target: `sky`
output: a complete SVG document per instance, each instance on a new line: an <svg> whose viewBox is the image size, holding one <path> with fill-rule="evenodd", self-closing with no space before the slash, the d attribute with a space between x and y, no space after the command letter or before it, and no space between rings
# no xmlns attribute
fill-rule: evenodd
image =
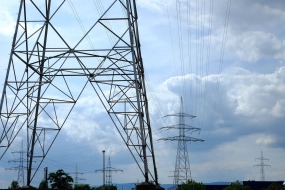
<svg viewBox="0 0 285 190"><path fill-rule="evenodd" d="M189 0L137 0L140 39L147 86L147 93L158 173L159 183L171 183L176 158L177 142L165 142L158 139L178 135L176 130L163 131L159 128L179 122L173 118L164 118L165 115L178 112L180 108L180 97L183 97L184 111L197 117L186 122L193 126L201 128L200 132L189 133L189 136L205 140L202 142L189 142L188 151L192 178L196 181L206 182L256 180L260 180L260 168L253 166L260 164L259 158L262 150L264 157L270 159L263 162L271 166L265 168L265 180L285 180L285 142L284 138L285 130L285 27L285 6L283 1L279 0L266 1L254 0L249 1L245 0L234 1L226 0L217 1ZM79 182L94 185L102 185L102 173L94 171L102 169L102 150L106 150L106 157L110 159L113 167L124 171L111 174L113 183L122 183L143 181L142 176L107 115L98 105L98 100L88 90L80 99L51 149L35 179L35 186L43 179L43 167L48 167L50 172L63 169L74 177L77 167ZM0 72L1 94L5 76L17 15L19 1L10 1L0 0ZM17 179L17 171L4 169L15 167L18 163L8 162L20 156L12 151L19 151L20 138L15 140L18 145L12 146L0 163L0 188L6 188L11 181ZM91 18L89 13L92 0L82 4L80 0L72 0L80 17L87 28ZM56 22L64 32L71 27L64 16ZM82 32L78 26L65 37L72 39ZM68 3L65 9L72 15Z"/></svg>

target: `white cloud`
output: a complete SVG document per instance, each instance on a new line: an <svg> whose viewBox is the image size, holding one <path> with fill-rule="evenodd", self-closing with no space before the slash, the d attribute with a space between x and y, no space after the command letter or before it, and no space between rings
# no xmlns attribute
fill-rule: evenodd
<svg viewBox="0 0 285 190"><path fill-rule="evenodd" d="M277 100L276 104L275 105L272 110L272 115L275 117L280 118L285 116L285 100Z"/></svg>
<svg viewBox="0 0 285 190"><path fill-rule="evenodd" d="M257 137L255 141L255 142L257 145L268 146L274 143L275 142L275 138L273 136L267 135L262 135L258 137Z"/></svg>
<svg viewBox="0 0 285 190"><path fill-rule="evenodd" d="M191 161L191 158L189 163L192 163L192 170L194 174L194 179L206 179L206 182L218 181L220 180L224 181L249 180L259 180L259 169L253 166L260 163L254 159L260 157L260 151L263 151L264 157L269 159L268 164L276 165L271 161L273 160L276 162L280 162L281 158L273 156L276 154L282 154L279 149L268 149L268 145L271 143L274 138L264 134L255 134L249 135L242 136L233 141L225 143L221 143L220 145L206 153L207 152L196 152ZM274 170L267 170L266 173L268 181L275 178Z"/></svg>
<svg viewBox="0 0 285 190"><path fill-rule="evenodd" d="M207 83L206 88L212 89L220 79L220 96L226 98L227 102L220 102L223 103L230 103L223 106L230 106L234 114L250 117L279 117L285 114L282 106L284 102L285 84L280 76L280 72L283 72L284 68L282 67L272 74L263 74L253 73L244 69L234 68L229 74L225 73L220 76L216 75L211 75L203 78L196 76L187 75L183 77L173 77L165 81L162 85L167 87L172 93L177 94L182 87L183 82L186 83L186 88L190 88L194 91L199 90L195 88L205 88L200 84ZM192 87L188 86L192 83Z"/></svg>
<svg viewBox="0 0 285 190"><path fill-rule="evenodd" d="M165 2L161 0L138 0L138 5L149 10L156 12L158 11L159 12L163 12L163 8L164 8L163 6Z"/></svg>
<svg viewBox="0 0 285 190"><path fill-rule="evenodd" d="M262 74L251 72L242 68L235 67L220 75L210 75L206 77L200 77L195 75L191 75L172 77L168 79L157 89L157 93L159 100L161 109L153 111L162 112L158 115L166 115L174 112L179 109L179 98L181 95L181 89L185 87L185 91L189 92L190 87L193 94L190 94L191 99L182 95L184 99L188 99L184 105L185 111L197 116L192 124L196 127L202 127L201 138L207 140L207 136L213 136L214 140L213 146L217 146L222 142L229 142L244 135L253 134L266 130L270 131L270 135L276 136L274 141L265 141L271 146L285 146L280 135L278 135L284 131L282 122L285 114L284 105L285 101L284 97L285 91L285 85L283 77L284 67L281 67L272 73L266 74ZM167 100L165 96L159 97L162 92L168 95L171 94ZM167 123L162 121L159 125L167 125ZM269 126L274 128L272 131L268 128ZM202 98L199 94L203 94ZM197 137L195 133L193 137ZM195 102L190 101L195 99ZM184 82L185 86L182 85ZM258 142L261 143L260 139Z"/></svg>
<svg viewBox="0 0 285 190"><path fill-rule="evenodd" d="M281 80L279 75L280 69L272 74L262 74L252 73L232 75L225 75L225 80L230 81L227 87L227 96L234 110L235 114L251 117L258 117L256 118L265 117L267 118L272 117L280 117L285 114L284 109L281 109L285 99L282 94L285 94L285 83Z"/></svg>
<svg viewBox="0 0 285 190"><path fill-rule="evenodd" d="M284 47L285 49L284 40L280 39L272 34L273 33L267 33L259 31L248 31L250 32L245 32L240 35L235 39L234 44L238 46L236 51L237 55L241 60L249 62L256 62L262 59L269 58L273 58L275 59L285 61Z"/></svg>
<svg viewBox="0 0 285 190"><path fill-rule="evenodd" d="M12 37L14 33L15 27L16 22L14 18L6 7L1 5L0 10L0 34L4 35L5 36Z"/></svg>

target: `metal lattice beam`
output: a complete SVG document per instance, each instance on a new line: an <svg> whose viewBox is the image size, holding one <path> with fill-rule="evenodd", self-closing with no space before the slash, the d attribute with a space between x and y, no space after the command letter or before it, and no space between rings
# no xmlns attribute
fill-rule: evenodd
<svg viewBox="0 0 285 190"><path fill-rule="evenodd" d="M186 124L185 119L186 118L194 119L196 116L191 115L184 112L182 97L181 98L181 103L180 112L175 114L170 114L164 117L168 117L172 116L180 118L178 124L174 125L170 125L165 127L159 128L162 129L167 130L174 129L179 131L179 135L177 136L173 136L159 139L159 140L170 141L177 141L178 143L177 147L177 151L175 167L173 179L173 183L177 185L184 183L186 183L190 178L191 180L191 174L189 158L188 154L187 143L190 142L203 142L204 140L188 136L186 132L196 132L202 130L199 128L193 127L189 125Z"/></svg>
<svg viewBox="0 0 285 190"><path fill-rule="evenodd" d="M151 179L158 184L148 107L144 77L144 69L141 54L137 21L137 13L135 1L127 0L107 0L103 2L105 8L79 39L70 41L66 37L57 23L63 13L62 8L72 2L66 0L46 1L21 0L15 33L0 105L0 114L1 130L0 143L2 151L1 158L11 145L16 137L26 129L27 137L28 166L27 185L29 185L58 135L85 89L91 87L94 93L94 97L98 97L130 152L147 182ZM104 43L99 43L95 46L93 41L98 35ZM119 30L112 30L115 25L120 26ZM31 167L36 168L33 172Z"/></svg>

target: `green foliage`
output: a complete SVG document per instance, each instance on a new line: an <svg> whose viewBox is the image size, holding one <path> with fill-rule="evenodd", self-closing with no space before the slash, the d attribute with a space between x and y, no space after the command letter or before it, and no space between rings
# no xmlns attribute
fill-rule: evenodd
<svg viewBox="0 0 285 190"><path fill-rule="evenodd" d="M248 186L243 186L242 184L238 183L232 183L232 184L223 189L224 190L250 190L252 189Z"/></svg>
<svg viewBox="0 0 285 190"><path fill-rule="evenodd" d="M195 180L188 180L187 183L181 184L183 185L178 186L177 190L194 190L192 189L197 190L206 190L206 188L201 181L200 183L193 181Z"/></svg>
<svg viewBox="0 0 285 190"><path fill-rule="evenodd" d="M91 188L89 184L78 184L74 185L74 190L91 190Z"/></svg>
<svg viewBox="0 0 285 190"><path fill-rule="evenodd" d="M14 181L14 179L11 183L11 185L7 188L10 189L16 189L20 188L18 181Z"/></svg>
<svg viewBox="0 0 285 190"><path fill-rule="evenodd" d="M61 169L54 173L50 173L48 179L51 185L51 188L54 189L72 189L72 185L71 183L73 182L73 178L66 173Z"/></svg>
<svg viewBox="0 0 285 190"><path fill-rule="evenodd" d="M281 185L277 183L272 183L265 189L268 190L284 190L284 187Z"/></svg>
<svg viewBox="0 0 285 190"><path fill-rule="evenodd" d="M39 183L39 188L37 189L42 190L43 190L47 189L47 185L48 185L45 180L42 180L40 184Z"/></svg>

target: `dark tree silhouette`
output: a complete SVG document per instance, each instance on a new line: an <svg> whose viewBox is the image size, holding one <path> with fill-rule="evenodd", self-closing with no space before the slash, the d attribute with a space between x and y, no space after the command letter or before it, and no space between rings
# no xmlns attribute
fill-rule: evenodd
<svg viewBox="0 0 285 190"><path fill-rule="evenodd" d="M51 188L54 189L64 189L64 190L68 189L72 189L72 185L71 183L73 182L73 178L66 173L61 169L54 173L50 173L48 179L51 185Z"/></svg>
<svg viewBox="0 0 285 190"><path fill-rule="evenodd" d="M193 190L191 189L200 190L206 190L206 188L201 181L200 183L193 181L195 180L189 180L185 183L180 185L177 189L178 190L190 190L188 189Z"/></svg>
<svg viewBox="0 0 285 190"><path fill-rule="evenodd" d="M12 181L10 187L9 185L8 189L19 189L20 187L18 181Z"/></svg>

